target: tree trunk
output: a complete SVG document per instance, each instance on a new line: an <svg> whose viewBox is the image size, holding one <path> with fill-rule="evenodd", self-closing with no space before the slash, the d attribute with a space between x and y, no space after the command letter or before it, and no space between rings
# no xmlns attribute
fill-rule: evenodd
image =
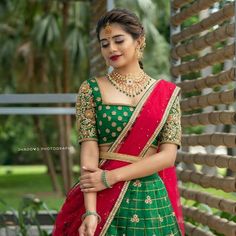
<svg viewBox="0 0 236 236"><path fill-rule="evenodd" d="M65 36L67 35L68 17L69 6L70 6L69 2L65 1L64 3L63 1L63 9L62 7L63 15L63 25L62 32L63 52L63 62L62 66L63 70L63 79L62 77L63 85L63 93L69 93L70 91L70 86L69 88L70 83L70 79L69 58L69 54L68 50L65 46ZM66 150L65 151L66 158L67 178L66 191L68 191L72 186L72 173L73 161L69 151L70 144L71 126L71 119L70 115L65 115L67 116L63 116L65 131L64 135L65 139ZM67 103L65 107L69 107L71 106Z"/></svg>
<svg viewBox="0 0 236 236"><path fill-rule="evenodd" d="M42 150L41 149L42 157L44 162L47 167L48 172L51 180L53 189L56 193L60 193L60 186L57 179L56 172L54 166L54 164L52 160L52 156L50 154L49 150L47 150L47 146L48 147L46 139L41 126L39 116L33 116L33 119L37 133L39 138L39 142L41 147L46 148Z"/></svg>

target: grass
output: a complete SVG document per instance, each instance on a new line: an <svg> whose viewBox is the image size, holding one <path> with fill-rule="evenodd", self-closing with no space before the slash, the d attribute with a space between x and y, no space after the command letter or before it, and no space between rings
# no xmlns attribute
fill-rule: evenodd
<svg viewBox="0 0 236 236"><path fill-rule="evenodd" d="M26 194L33 194L37 197L44 201L50 209L60 210L59 209L64 200L64 196L53 193L49 176L46 173L46 166L4 166L0 168L0 198L7 202L11 206L17 209L22 198ZM6 208L2 205L0 205L0 210L4 210Z"/></svg>
<svg viewBox="0 0 236 236"><path fill-rule="evenodd" d="M14 165L16 166L4 166L0 167L0 174L1 176L7 174L15 174L13 175L20 174L45 174L46 172L46 166L36 165L37 166L32 165L26 166L20 166Z"/></svg>

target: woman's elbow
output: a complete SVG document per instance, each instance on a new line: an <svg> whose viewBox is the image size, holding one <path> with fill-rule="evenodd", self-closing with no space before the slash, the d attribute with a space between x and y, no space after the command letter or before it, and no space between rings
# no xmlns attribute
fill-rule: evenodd
<svg viewBox="0 0 236 236"><path fill-rule="evenodd" d="M82 165L86 165L86 167L91 167L97 166L99 158L99 150L98 145L96 141L85 141L83 142L82 142L80 150L80 164Z"/></svg>
<svg viewBox="0 0 236 236"><path fill-rule="evenodd" d="M161 144L160 148L160 152L161 150L167 158L167 164L166 162L167 168L169 167L173 167L175 164L177 153L177 146L176 144L168 143L163 143L165 144Z"/></svg>

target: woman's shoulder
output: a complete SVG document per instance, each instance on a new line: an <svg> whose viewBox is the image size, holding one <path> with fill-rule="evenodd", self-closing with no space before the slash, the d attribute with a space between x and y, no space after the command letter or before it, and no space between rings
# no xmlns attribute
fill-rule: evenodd
<svg viewBox="0 0 236 236"><path fill-rule="evenodd" d="M98 77L94 76L89 78L88 79L83 81L80 86L79 89L78 94L89 95L91 95L95 93L95 94L98 93L100 81L104 80L105 78L105 76L100 76Z"/></svg>
<svg viewBox="0 0 236 236"><path fill-rule="evenodd" d="M106 76L95 76L91 77L83 82L86 84L89 84L91 88L92 87L97 86L98 84L106 81Z"/></svg>
<svg viewBox="0 0 236 236"><path fill-rule="evenodd" d="M99 75L101 76L94 76L94 80L95 78L97 82L100 83L104 82L108 79L106 79L106 75L102 76L104 75Z"/></svg>
<svg viewBox="0 0 236 236"><path fill-rule="evenodd" d="M88 89L92 87L94 85L96 85L96 80L100 79L98 78L100 77L93 76L91 77L90 77L82 82L79 88L80 89L86 89L86 88Z"/></svg>
<svg viewBox="0 0 236 236"><path fill-rule="evenodd" d="M78 92L78 94L90 94L92 92L92 88L91 83L93 79L94 78L90 78L88 79L83 81L79 87Z"/></svg>

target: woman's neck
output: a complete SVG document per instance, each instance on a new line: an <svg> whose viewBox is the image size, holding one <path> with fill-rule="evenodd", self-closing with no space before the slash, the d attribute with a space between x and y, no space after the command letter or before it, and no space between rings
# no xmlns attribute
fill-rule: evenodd
<svg viewBox="0 0 236 236"><path fill-rule="evenodd" d="M114 68L114 71L122 75L133 74L139 74L142 70L139 65L140 64L136 62L131 64L130 64L126 66L117 68Z"/></svg>

